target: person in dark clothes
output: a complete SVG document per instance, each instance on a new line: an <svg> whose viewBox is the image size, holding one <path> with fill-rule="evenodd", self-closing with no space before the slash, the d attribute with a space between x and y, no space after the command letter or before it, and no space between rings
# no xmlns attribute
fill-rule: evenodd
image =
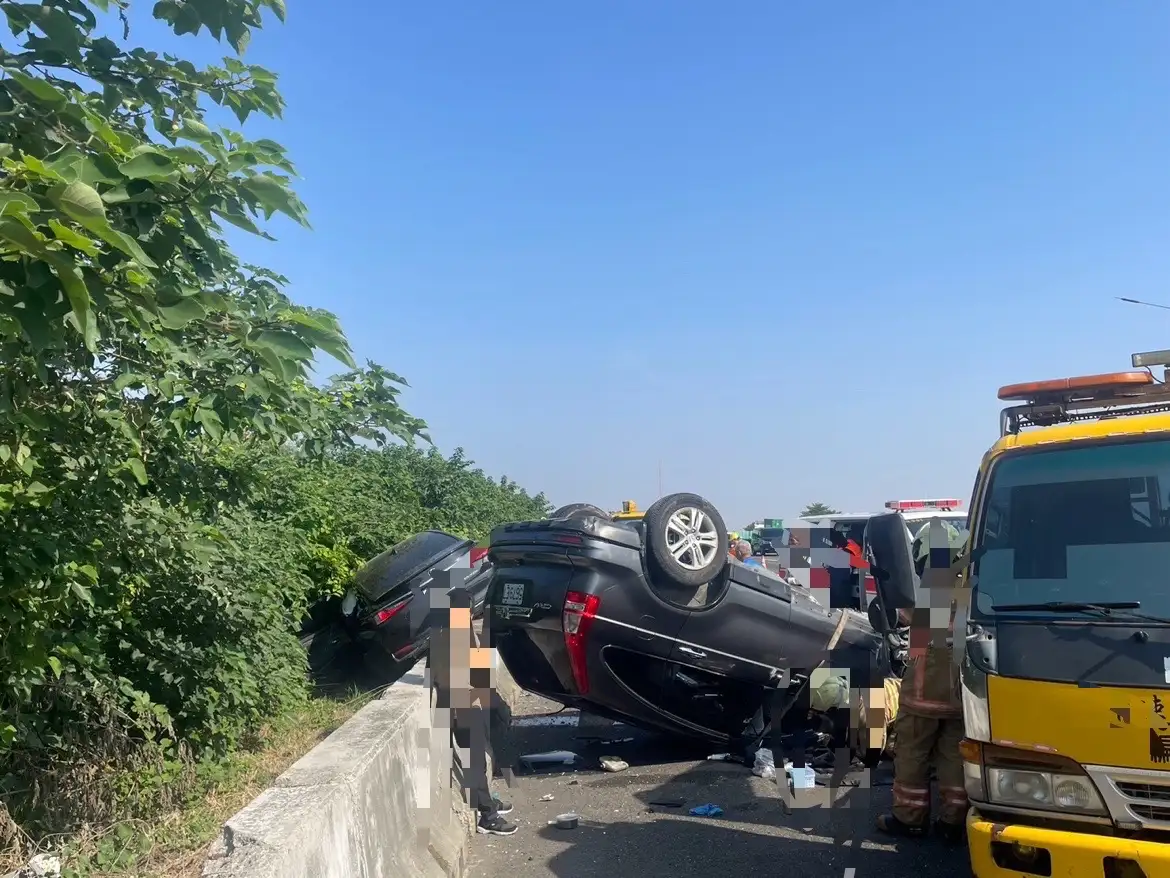
<svg viewBox="0 0 1170 878"><path fill-rule="evenodd" d="M448 591L449 606L432 608L431 640L428 661L432 685L436 692L436 708L450 710L451 727L461 766L469 804L478 811L477 830L480 834L511 835L517 831L517 826L503 817L512 811L512 806L494 797L490 788L488 761L493 684L494 650L480 646L472 625L471 597L465 589L456 586Z"/></svg>

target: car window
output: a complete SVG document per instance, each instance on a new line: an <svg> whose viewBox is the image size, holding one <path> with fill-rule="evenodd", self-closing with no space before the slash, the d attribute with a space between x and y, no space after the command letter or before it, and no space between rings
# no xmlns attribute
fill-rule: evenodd
<svg viewBox="0 0 1170 878"><path fill-rule="evenodd" d="M978 613L992 613L993 603L1140 601L1142 612L1170 616L1170 591L1166 587L1165 571L1170 568L1170 442L1164 440L1025 451L1003 458L993 468L978 540L974 585Z"/></svg>

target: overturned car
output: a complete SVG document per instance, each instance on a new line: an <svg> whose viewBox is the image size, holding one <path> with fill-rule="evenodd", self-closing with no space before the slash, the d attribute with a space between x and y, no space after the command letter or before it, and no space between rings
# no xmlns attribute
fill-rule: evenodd
<svg viewBox="0 0 1170 878"><path fill-rule="evenodd" d="M729 557L727 529L715 506L695 494L669 494L650 506L640 520L617 521L599 508L580 503L555 511L550 519L506 524L493 530L488 551L494 570L486 601L493 642L509 672L522 688L559 703L646 728L701 739L733 749L748 749L761 739L769 724L805 721L814 705L811 699L825 676L848 678L849 704L843 719L845 730L865 726L866 693L885 692L885 680L901 676L888 637L874 629L865 613L823 607L804 589L763 568L743 565ZM882 723L858 749L879 752L885 744Z"/></svg>

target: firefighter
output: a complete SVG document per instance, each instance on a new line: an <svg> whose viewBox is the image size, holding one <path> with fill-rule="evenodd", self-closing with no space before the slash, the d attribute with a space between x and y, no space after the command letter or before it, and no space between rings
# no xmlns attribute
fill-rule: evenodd
<svg viewBox="0 0 1170 878"><path fill-rule="evenodd" d="M968 806L959 746L964 734L955 665L950 651L931 630L928 611L919 608L912 616L905 610L898 610L902 621L910 626L910 659L902 681L895 733L893 812L879 816L876 828L892 836L921 837L927 833L931 798L930 784L932 767L939 787L940 809L933 829L946 841L958 843L965 838L965 819ZM931 557L928 523L913 540L916 570L921 578ZM957 529L943 522L947 537L948 556L952 565L964 546L964 539ZM949 634L953 637L954 605L950 606ZM942 566L937 559L932 567Z"/></svg>

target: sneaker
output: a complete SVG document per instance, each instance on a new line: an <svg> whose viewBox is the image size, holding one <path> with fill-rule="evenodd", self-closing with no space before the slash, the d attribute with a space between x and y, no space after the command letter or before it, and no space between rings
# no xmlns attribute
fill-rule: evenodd
<svg viewBox="0 0 1170 878"><path fill-rule="evenodd" d="M493 817L481 816L477 825L477 832L480 834L489 834L505 836L513 834L517 831L517 826L508 821L499 815Z"/></svg>
<svg viewBox="0 0 1170 878"><path fill-rule="evenodd" d="M497 814L502 815L510 814L513 810L513 805L500 799L497 797L493 796L493 802Z"/></svg>

